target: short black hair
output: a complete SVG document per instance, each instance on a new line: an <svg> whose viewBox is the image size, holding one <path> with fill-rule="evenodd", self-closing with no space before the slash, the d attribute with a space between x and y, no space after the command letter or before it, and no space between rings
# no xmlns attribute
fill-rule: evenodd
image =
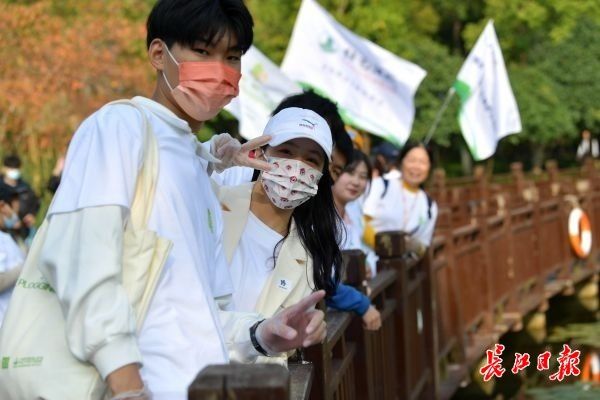
<svg viewBox="0 0 600 400"><path fill-rule="evenodd" d="M253 18L242 0L159 0L152 9L147 21L147 36L146 40L148 49L154 39L162 39L169 48L175 43L189 47L193 47L197 41L203 41L209 44L214 44L227 34L232 34L237 40L237 47L244 53L249 49L253 41Z"/></svg>
<svg viewBox="0 0 600 400"><path fill-rule="evenodd" d="M329 125L331 131L334 146L346 157L347 163L352 162L353 151L353 147L351 139L345 129L344 123L338 111L338 107L333 101L318 94L311 90L307 90L302 93L290 96L283 99L277 107L272 113L273 116L285 108L296 107L310 110L315 112L323 118Z"/></svg>
<svg viewBox="0 0 600 400"><path fill-rule="evenodd" d="M22 164L19 156L15 154L11 154L4 157L3 162L3 164L5 167L17 169L21 167Z"/></svg>

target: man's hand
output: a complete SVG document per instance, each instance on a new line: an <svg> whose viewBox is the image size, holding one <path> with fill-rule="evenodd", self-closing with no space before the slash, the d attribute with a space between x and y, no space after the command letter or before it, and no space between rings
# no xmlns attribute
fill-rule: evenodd
<svg viewBox="0 0 600 400"><path fill-rule="evenodd" d="M140 391L144 390L144 384L140 376L138 364L128 364L114 371L107 376L106 381L109 388L115 398L120 398L119 395L123 393ZM144 399L142 396L140 399Z"/></svg>
<svg viewBox="0 0 600 400"><path fill-rule="evenodd" d="M214 163L215 171L220 172L232 166L243 166L261 170L271 170L270 164L265 161L250 157L250 152L267 144L271 138L270 136L261 136L247 142L242 145L239 141L233 138L227 133L222 134L211 137L211 154L220 161Z"/></svg>
<svg viewBox="0 0 600 400"><path fill-rule="evenodd" d="M381 321L381 315L379 311L372 305L370 305L366 313L362 317L363 321L363 325L366 330L373 330L371 331L378 330L381 326L382 322Z"/></svg>
<svg viewBox="0 0 600 400"><path fill-rule="evenodd" d="M326 325L323 311L314 309L314 306L325 297L325 291L320 290L304 298L294 305L289 307L272 317L266 320L258 326L256 333L257 339L269 354L274 354L289 351L301 347L307 347L322 342L326 336Z"/></svg>

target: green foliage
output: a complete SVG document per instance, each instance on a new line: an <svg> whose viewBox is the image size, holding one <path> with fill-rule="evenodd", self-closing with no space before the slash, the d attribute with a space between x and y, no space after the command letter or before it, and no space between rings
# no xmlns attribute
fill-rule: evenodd
<svg viewBox="0 0 600 400"><path fill-rule="evenodd" d="M398 55L423 67L428 72L415 97L416 113L412 136L418 138L424 137L433 121L466 56L489 19L493 19L507 65L511 82L521 113L523 132L506 140L514 145L524 143L543 147L551 151L553 146L570 145L583 127L591 128L594 133L600 129L600 46L596 45L600 32L600 2L593 0L474 0L470 1L448 0L416 0L403 2L380 0L319 0L320 4L346 27ZM296 14L301 1L247 0L256 22L256 45L278 64L283 59ZM442 119L433 139L438 145L445 146L463 142L453 138L461 133L456 119L458 100L453 99Z"/></svg>
<svg viewBox="0 0 600 400"><path fill-rule="evenodd" d="M557 93L562 103L566 105L574 124L580 129L588 128L597 133L600 128L600 47L597 42L600 35L600 24L593 21L593 15L581 19L577 26L571 33L569 37L557 44L547 42L541 45L532 53L539 65L540 73L555 82L557 86Z"/></svg>
<svg viewBox="0 0 600 400"><path fill-rule="evenodd" d="M414 137L423 139L431 125L466 56L489 19L494 21L522 118L523 132L504 141L518 149L542 148L552 153L560 146L573 146L580 130L587 127L595 134L600 133L600 47L597 43L600 36L600 1L596 0L374 0L317 0L344 26L400 56L423 67L428 72L415 97L416 112L413 130ZM255 19L255 45L276 63L281 63L287 47L301 0L245 0ZM62 18L70 24L93 10L105 9L98 13L98 19L125 19L141 29L155 0L94 1L90 0L47 0L52 4L51 14ZM459 100L453 98L436 131L433 140L439 146L455 148L444 153L458 161L459 148L463 143L456 117ZM119 61L143 62L147 58L143 34L132 36L119 56ZM210 137L211 132L237 132L237 123L224 111L199 133L202 138ZM41 0L0 0L0 4L36 5ZM514 151L500 152L497 157L514 159Z"/></svg>
<svg viewBox="0 0 600 400"><path fill-rule="evenodd" d="M600 322L595 323L577 323L559 327L556 327L548 339L549 342L559 343L563 343L568 341L572 341L578 345L590 346L590 347L600 349Z"/></svg>
<svg viewBox="0 0 600 400"><path fill-rule="evenodd" d="M546 144L559 139L572 138L577 135L567 104L561 100L559 93L561 89L556 83L535 66L513 65L508 71L515 96L519 107L523 130L519 135L510 137L530 141L536 144Z"/></svg>

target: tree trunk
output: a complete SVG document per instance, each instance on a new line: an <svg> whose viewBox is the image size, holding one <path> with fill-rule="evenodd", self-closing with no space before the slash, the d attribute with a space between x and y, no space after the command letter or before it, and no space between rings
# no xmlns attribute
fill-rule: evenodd
<svg viewBox="0 0 600 400"><path fill-rule="evenodd" d="M532 166L535 168L542 168L545 160L545 146L542 144L533 144L532 153Z"/></svg>
<svg viewBox="0 0 600 400"><path fill-rule="evenodd" d="M460 145L460 152L461 164L464 176L472 176L473 162L470 152L464 143Z"/></svg>

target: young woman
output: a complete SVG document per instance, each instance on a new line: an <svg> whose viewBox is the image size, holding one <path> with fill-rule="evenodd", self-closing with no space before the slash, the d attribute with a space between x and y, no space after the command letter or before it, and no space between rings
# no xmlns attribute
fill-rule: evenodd
<svg viewBox="0 0 600 400"><path fill-rule="evenodd" d="M345 235L341 245L342 249L364 249L362 243L362 212L357 215L351 215L350 204L358 199L364 194L371 179L372 169L368 157L359 150L354 150L353 161L344 168L332 188L333 196L337 211L342 220L345 231ZM369 298L353 288L340 285L335 296L327 301L328 305L334 308L347 311L354 311L362 317L366 329L375 330L381 326L381 316L379 312L370 302Z"/></svg>
<svg viewBox="0 0 600 400"><path fill-rule="evenodd" d="M431 243L438 212L437 205L422 188L422 185L428 177L431 167L431 157L427 148L421 143L408 141L402 149L398 158L401 174L400 178L388 179L381 177L373 180L371 189L363 207L366 221L365 234L365 240L371 247L374 243L374 234L381 231L399 230L407 233L407 250L416 258L420 259L425 253Z"/></svg>
<svg viewBox="0 0 600 400"><path fill-rule="evenodd" d="M314 290L324 289L330 297L336 291L342 259L338 243L341 236L339 218L336 213L331 190L332 182L328 168L333 146L331 132L326 121L313 111L290 106L282 110L271 118L263 134L271 136L271 140L259 156L265 158L272 166L272 170L263 172L257 181L231 187L218 188L224 223L224 252L229 264L234 289L233 308L237 311L248 311L257 312L268 318L280 310L293 304ZM277 362L285 362L287 354L278 354ZM263 349L270 355L275 355L268 349Z"/></svg>

